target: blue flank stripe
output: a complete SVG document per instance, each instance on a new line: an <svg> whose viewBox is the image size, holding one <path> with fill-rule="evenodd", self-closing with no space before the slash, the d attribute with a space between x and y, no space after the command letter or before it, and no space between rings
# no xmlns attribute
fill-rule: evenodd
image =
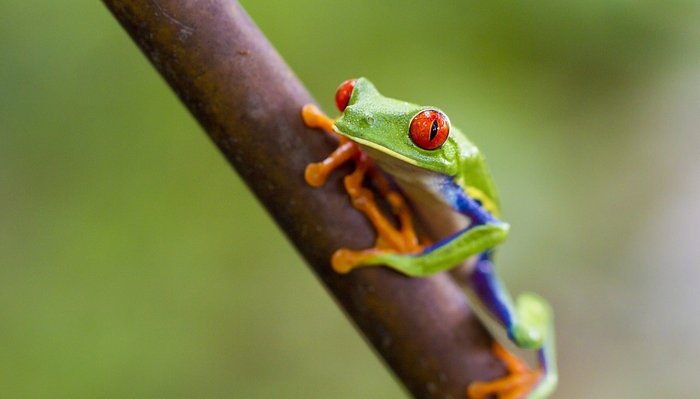
<svg viewBox="0 0 700 399"><path fill-rule="evenodd" d="M441 193L451 207L458 212L467 216L471 221L469 228L479 225L485 224L489 222L497 222L498 220L482 207L479 202L469 197L462 187L456 183L453 177L448 176L444 176L439 184ZM461 230L443 239L432 244L424 249L422 253L427 253L442 246L465 231ZM419 256L422 254L417 254L413 256Z"/></svg>
<svg viewBox="0 0 700 399"><path fill-rule="evenodd" d="M455 182L454 178L450 177L445 177L442 183L441 191L443 195L454 209L467 216L472 220L473 225L482 225L490 222L494 222L498 220L485 209L484 209L478 201L470 198L461 186Z"/></svg>

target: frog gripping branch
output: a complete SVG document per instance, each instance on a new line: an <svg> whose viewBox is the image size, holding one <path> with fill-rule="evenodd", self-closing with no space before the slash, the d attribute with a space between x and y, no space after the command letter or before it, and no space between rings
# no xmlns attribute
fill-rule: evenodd
<svg viewBox="0 0 700 399"><path fill-rule="evenodd" d="M338 273L347 273L358 267L387 266L409 276L420 277L451 269L468 260L469 272L464 285L473 305L497 322L516 346L537 351L538 367L532 370L499 344L494 344L494 354L503 360L510 374L494 381L472 383L466 391L470 399L486 398L495 395L500 399L540 399L548 397L554 389L557 381L552 313L548 303L534 294L522 294L514 304L495 272L492 263L494 248L507 238L509 225L500 220L499 204L495 189L481 153L460 131L452 126L446 114L434 107L421 106L382 96L368 79L360 78L343 82L337 91L335 101L342 115L333 121L312 104L302 108L302 117L307 126L320 128L338 140L339 147L323 161L308 165L305 174L306 182L315 187L323 185L331 171L353 159L356 169L343 180L354 207L365 214L377 231L376 246L363 250L338 249L330 262ZM450 233L431 245L419 240L413 226L411 213L403 194L424 218L439 217ZM398 228L383 214L375 200L373 191L363 185L366 176L378 192L388 203L398 222ZM383 174L389 175L400 191L395 190Z"/></svg>

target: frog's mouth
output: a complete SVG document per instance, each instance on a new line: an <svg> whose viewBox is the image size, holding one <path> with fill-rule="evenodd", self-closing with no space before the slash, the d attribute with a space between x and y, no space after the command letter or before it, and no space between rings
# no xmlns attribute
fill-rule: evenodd
<svg viewBox="0 0 700 399"><path fill-rule="evenodd" d="M400 182L405 182L410 185L416 180L429 180L433 177L439 176L439 174L428 169L422 168L413 160L377 144L363 139L350 138L359 146L361 150L367 154L376 164L382 170L392 176L395 181Z"/></svg>
<svg viewBox="0 0 700 399"><path fill-rule="evenodd" d="M374 142L360 138L351 136L342 132L333 124L333 130L337 133L347 138L363 147L370 148L394 158L402 161L414 166L418 166L418 164L415 160L397 152L387 148Z"/></svg>

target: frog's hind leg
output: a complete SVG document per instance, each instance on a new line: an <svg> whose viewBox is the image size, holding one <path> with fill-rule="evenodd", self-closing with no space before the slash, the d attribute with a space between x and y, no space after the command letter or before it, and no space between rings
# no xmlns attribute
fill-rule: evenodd
<svg viewBox="0 0 700 399"><path fill-rule="evenodd" d="M493 381L472 383L467 390L467 396L471 399L484 399L496 394L499 399L521 399L528 398L529 391L542 379L543 373L541 370L530 370L527 364L496 342L494 342L492 351L496 357L503 361L509 374L508 376Z"/></svg>
<svg viewBox="0 0 700 399"><path fill-rule="evenodd" d="M543 399L549 396L556 386L557 376L555 357L555 342L552 311L548 304L541 298L533 294L522 294L513 305L507 292L496 275L490 257L492 256L488 252L481 255L469 280L469 295L472 306L494 317L506 330L510 339L519 347L537 350L538 368L531 370L528 365L518 359L499 344L494 345L494 354L505 362L509 375L502 378L487 382L474 382L467 390L470 399L480 399L495 395L499 398L516 399Z"/></svg>
<svg viewBox="0 0 700 399"><path fill-rule="evenodd" d="M552 392L556 384L556 373L549 369L541 363L539 368L533 370L524 362L499 344L494 342L493 354L503 361L508 372L507 376L492 381L480 382L474 382L467 388L467 398L472 399L483 399L495 396L500 399L546 399ZM542 349L537 353L541 357L546 349Z"/></svg>

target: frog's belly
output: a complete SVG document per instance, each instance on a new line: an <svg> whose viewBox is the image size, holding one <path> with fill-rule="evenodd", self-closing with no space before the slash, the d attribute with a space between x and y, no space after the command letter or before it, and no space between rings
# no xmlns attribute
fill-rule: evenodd
<svg viewBox="0 0 700 399"><path fill-rule="evenodd" d="M413 206L416 216L429 235L436 241L446 238L468 227L471 223L470 219L461 213L457 212L441 199L436 198L432 193L425 191L424 187L418 187L397 181L397 183ZM450 273L461 286L466 286L469 277L473 271L476 264L477 257L473 256L451 269Z"/></svg>
<svg viewBox="0 0 700 399"><path fill-rule="evenodd" d="M413 210L421 224L435 242L448 237L468 227L471 222L469 218L453 209L447 201L442 190L447 186L451 177L406 163L394 157L388 156L375 149L361 145L362 149L377 163L379 167L393 177L397 184L413 206ZM469 272L474 262L465 262L466 267L462 268L462 272Z"/></svg>
<svg viewBox="0 0 700 399"><path fill-rule="evenodd" d="M362 149L377 163L380 168L390 175L412 204L419 219L433 238L439 240L467 227L470 223L469 218L457 212L448 204L442 191L444 187L449 185L448 181L451 177L413 165L382 153L376 149L361 145Z"/></svg>
<svg viewBox="0 0 700 399"><path fill-rule="evenodd" d="M469 218L453 209L450 205L446 203L442 197L421 182L418 184L408 183L397 179L397 183L412 205L417 217L430 235L437 240L445 238L469 226L471 222Z"/></svg>

